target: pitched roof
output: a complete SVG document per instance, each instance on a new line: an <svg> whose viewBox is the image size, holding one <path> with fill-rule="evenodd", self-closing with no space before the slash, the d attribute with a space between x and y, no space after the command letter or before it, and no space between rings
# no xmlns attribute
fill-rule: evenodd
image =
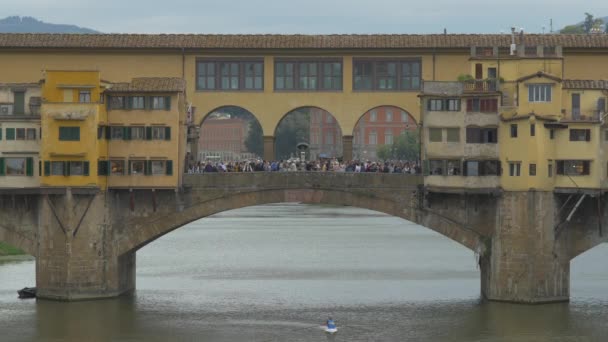
<svg viewBox="0 0 608 342"><path fill-rule="evenodd" d="M565 89L591 89L604 90L608 90L608 80L579 80L565 79L562 86Z"/></svg>
<svg viewBox="0 0 608 342"><path fill-rule="evenodd" d="M541 77L553 80L557 82L561 82L563 80L562 79L554 75L549 74L541 71L536 72L536 73L521 77L516 80L517 82L521 82L534 78L539 78Z"/></svg>
<svg viewBox="0 0 608 342"><path fill-rule="evenodd" d="M488 46L509 47L511 40L511 34L432 34L420 35L398 34L350 35L266 35L262 34L250 35L172 34L6 34L0 34L0 48L147 48L198 49L228 49L237 48L246 49L250 48L257 49L338 48L358 49L373 48L465 48L473 46ZM527 45L561 46L567 48L608 48L608 35L570 34L526 34L523 39ZM516 43L520 44L523 38L516 34Z"/></svg>
<svg viewBox="0 0 608 342"><path fill-rule="evenodd" d="M185 91L186 83L184 79L167 77L143 77L141 78L133 78L130 83L115 83L105 91L107 92L181 92Z"/></svg>

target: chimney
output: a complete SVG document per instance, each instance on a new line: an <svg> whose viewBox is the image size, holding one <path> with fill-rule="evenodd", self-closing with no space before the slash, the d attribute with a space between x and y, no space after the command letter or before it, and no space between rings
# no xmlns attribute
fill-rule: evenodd
<svg viewBox="0 0 608 342"><path fill-rule="evenodd" d="M510 54L512 56L514 56L516 52L517 48L516 49L515 38L515 27L511 27L511 37Z"/></svg>

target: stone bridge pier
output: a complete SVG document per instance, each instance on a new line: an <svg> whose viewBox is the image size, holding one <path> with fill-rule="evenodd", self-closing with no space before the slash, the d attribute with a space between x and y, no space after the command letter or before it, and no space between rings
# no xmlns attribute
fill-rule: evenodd
<svg viewBox="0 0 608 342"><path fill-rule="evenodd" d="M44 189L30 193L0 193L0 239L21 248L36 257L36 283L41 299L73 300L114 297L135 290L136 251L152 241L186 224L222 211L268 203L293 202L345 205L369 209L410 220L442 234L478 254L482 295L489 300L529 303L564 301L569 300L569 262L577 255L606 240L601 229L601 222L608 222L600 196L581 198L579 194L562 195L549 192L502 192L478 194L428 192L422 185L422 177L384 174L295 173L245 173L239 174L185 175L183 190L113 190L102 192L97 189ZM579 203L578 210L571 211L572 203Z"/></svg>

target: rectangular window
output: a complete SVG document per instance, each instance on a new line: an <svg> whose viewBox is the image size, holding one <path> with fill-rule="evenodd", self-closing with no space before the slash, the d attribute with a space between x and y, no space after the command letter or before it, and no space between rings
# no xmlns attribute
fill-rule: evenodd
<svg viewBox="0 0 608 342"><path fill-rule="evenodd" d="M151 127L151 139L154 140L164 140L165 138L165 127L162 127L155 126Z"/></svg>
<svg viewBox="0 0 608 342"><path fill-rule="evenodd" d="M126 109L126 98L123 96L109 96L108 101L108 106L110 110L122 109Z"/></svg>
<svg viewBox="0 0 608 342"><path fill-rule="evenodd" d="M26 132L25 128L16 128L16 140L25 140L26 138Z"/></svg>
<svg viewBox="0 0 608 342"><path fill-rule="evenodd" d="M430 111L460 111L460 99L430 99L428 103L427 109Z"/></svg>
<svg viewBox="0 0 608 342"><path fill-rule="evenodd" d="M82 103L90 103L91 101L91 92L89 91L79 91L79 102Z"/></svg>
<svg viewBox="0 0 608 342"><path fill-rule="evenodd" d="M401 120L403 123L407 123L409 122L409 118L407 113L405 111L401 111Z"/></svg>
<svg viewBox="0 0 608 342"><path fill-rule="evenodd" d="M244 89L251 90L259 90L263 89L263 63L259 62L245 62L243 66L245 75Z"/></svg>
<svg viewBox="0 0 608 342"><path fill-rule="evenodd" d="M442 129L440 128L429 128L429 141L432 142L442 142Z"/></svg>
<svg viewBox="0 0 608 342"><path fill-rule="evenodd" d="M480 175L479 170L479 161L467 161L465 162L466 172L467 176L478 176Z"/></svg>
<svg viewBox="0 0 608 342"><path fill-rule="evenodd" d="M430 160L429 164L430 166L430 170L429 174L432 175L443 175L444 173L444 160Z"/></svg>
<svg viewBox="0 0 608 342"><path fill-rule="evenodd" d="M130 127L131 136L131 140L144 140L145 138L145 127L141 126L134 126Z"/></svg>
<svg viewBox="0 0 608 342"><path fill-rule="evenodd" d="M535 136L535 124L530 124L530 136Z"/></svg>
<svg viewBox="0 0 608 342"><path fill-rule="evenodd" d="M125 161L123 160L111 160L110 163L110 174L113 175L124 175L125 173Z"/></svg>
<svg viewBox="0 0 608 342"><path fill-rule="evenodd" d="M152 96L151 99L151 108L155 110L165 110L166 108L166 98L163 96Z"/></svg>
<svg viewBox="0 0 608 342"><path fill-rule="evenodd" d="M385 117L387 123L388 122L392 122L393 120L393 113L391 109L386 109L385 111L386 119Z"/></svg>
<svg viewBox="0 0 608 342"><path fill-rule="evenodd" d="M529 98L529 102L551 102L551 98L552 84L528 84Z"/></svg>
<svg viewBox="0 0 608 342"><path fill-rule="evenodd" d="M70 161L69 163L68 161L69 169L69 175L84 175L84 163L79 161Z"/></svg>
<svg viewBox="0 0 608 342"><path fill-rule="evenodd" d="M51 170L51 175L61 175L61 176L65 175L65 171L64 173L65 167L65 163L61 161L52 161L50 165Z"/></svg>
<svg viewBox="0 0 608 342"><path fill-rule="evenodd" d="M374 61L360 60L355 59L353 63L353 90L379 90L384 91L407 90L416 90L420 89L421 79L421 64L419 60L378 60Z"/></svg>
<svg viewBox="0 0 608 342"><path fill-rule="evenodd" d="M111 139L114 140L119 140L124 139L124 127L120 126L111 126L110 129L111 135Z"/></svg>
<svg viewBox="0 0 608 342"><path fill-rule="evenodd" d="M372 145L376 145L377 143L377 135L376 131L371 131L369 134L369 144Z"/></svg>
<svg viewBox="0 0 608 342"><path fill-rule="evenodd" d="M512 176L520 176L521 174L521 163L517 162L509 162L509 175Z"/></svg>
<svg viewBox="0 0 608 342"><path fill-rule="evenodd" d="M342 90L342 61L275 61L275 90L304 90L308 91L327 90Z"/></svg>
<svg viewBox="0 0 608 342"><path fill-rule="evenodd" d="M377 120L377 112L376 110L372 110L370 113L370 122L376 122Z"/></svg>
<svg viewBox="0 0 608 342"><path fill-rule="evenodd" d="M133 161L129 161L129 170L130 170L129 174L134 175L144 175L145 173L145 165L146 161L142 160L131 160Z"/></svg>
<svg viewBox="0 0 608 342"><path fill-rule="evenodd" d="M387 129L385 132L385 143L386 145L390 145L393 144L393 136L392 131L391 129Z"/></svg>
<svg viewBox="0 0 608 342"><path fill-rule="evenodd" d="M145 109L145 97L143 96L131 96L133 97L129 97L130 105L130 109Z"/></svg>
<svg viewBox="0 0 608 342"><path fill-rule="evenodd" d="M62 141L80 141L80 127L59 127L59 140Z"/></svg>
<svg viewBox="0 0 608 342"><path fill-rule="evenodd" d="M461 170L460 161L456 160L447 160L446 165L447 176L454 176L461 175Z"/></svg>
<svg viewBox="0 0 608 342"><path fill-rule="evenodd" d="M458 128L448 128L446 129L447 133L447 142L460 142L460 129Z"/></svg>
<svg viewBox="0 0 608 342"><path fill-rule="evenodd" d="M166 172L165 166L165 162L163 161L151 161L151 173L154 175L158 175L165 174Z"/></svg>
<svg viewBox="0 0 608 342"><path fill-rule="evenodd" d="M532 176L536 176L536 164L529 164L529 175Z"/></svg>
<svg viewBox="0 0 608 342"><path fill-rule="evenodd" d="M34 128L28 128L26 131L26 140L36 140L36 129Z"/></svg>
<svg viewBox="0 0 608 342"><path fill-rule="evenodd" d="M586 175L590 175L590 161L578 160L559 160L555 163L557 163L557 174L560 175L579 176Z"/></svg>
<svg viewBox="0 0 608 342"><path fill-rule="evenodd" d="M498 113L498 99L484 99L474 98L472 99L467 99L467 112L491 113Z"/></svg>
<svg viewBox="0 0 608 342"><path fill-rule="evenodd" d="M590 129L570 129L570 141L590 141Z"/></svg>
<svg viewBox="0 0 608 342"><path fill-rule="evenodd" d="M466 130L466 142L469 143L480 143L482 142L481 133L481 128L477 127L467 127Z"/></svg>
<svg viewBox="0 0 608 342"><path fill-rule="evenodd" d="M553 163L554 162L550 161L548 163L548 177L553 177Z"/></svg>
<svg viewBox="0 0 608 342"><path fill-rule="evenodd" d="M230 91L243 90L263 90L263 68L264 64L262 60L237 61L231 60L219 60L215 61L205 60L199 60L197 63L197 68L196 86L197 90L226 90Z"/></svg>
<svg viewBox="0 0 608 342"><path fill-rule="evenodd" d="M486 160L484 161L480 161L479 168L479 175L482 176L496 176L500 175L500 161L496 160Z"/></svg>
<svg viewBox="0 0 608 342"><path fill-rule="evenodd" d="M4 174L8 176L25 176L27 167L27 158L4 158L5 167L6 169Z"/></svg>
<svg viewBox="0 0 608 342"><path fill-rule="evenodd" d="M518 134L518 125L516 124L511 124L510 127L510 136L513 138L517 138Z"/></svg>

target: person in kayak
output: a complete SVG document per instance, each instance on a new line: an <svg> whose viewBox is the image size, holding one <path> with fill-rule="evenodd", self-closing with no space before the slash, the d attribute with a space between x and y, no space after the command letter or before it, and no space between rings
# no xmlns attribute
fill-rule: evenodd
<svg viewBox="0 0 608 342"><path fill-rule="evenodd" d="M328 317L327 322L326 320L326 325L327 329L336 329L336 325L332 318L333 317Z"/></svg>

